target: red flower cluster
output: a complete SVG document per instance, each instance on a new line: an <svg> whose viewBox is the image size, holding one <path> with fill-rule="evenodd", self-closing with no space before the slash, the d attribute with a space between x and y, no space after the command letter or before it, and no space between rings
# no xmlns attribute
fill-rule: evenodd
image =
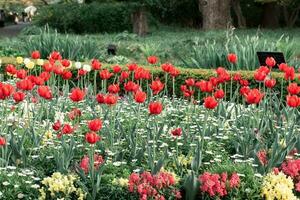
<svg viewBox="0 0 300 200"><path fill-rule="evenodd" d="M90 161L88 156L86 156L88 155L84 156L80 163L80 168L86 173L90 172L89 171L89 167ZM104 160L102 156L97 154L94 154L94 166L96 169L100 168L98 167L104 163Z"/></svg>
<svg viewBox="0 0 300 200"><path fill-rule="evenodd" d="M256 155L258 159L261 164L261 165L265 166L268 162L267 158L267 154L266 150L261 150L257 152Z"/></svg>
<svg viewBox="0 0 300 200"><path fill-rule="evenodd" d="M161 69L166 73L172 76L173 77L175 77L179 75L180 73L180 71L171 64L169 63L165 63L161 65Z"/></svg>
<svg viewBox="0 0 300 200"><path fill-rule="evenodd" d="M96 99L99 104L106 104L110 106L112 106L116 104L118 100L118 96L117 96L113 94L109 94L105 95L101 93L100 93L96 95Z"/></svg>
<svg viewBox="0 0 300 200"><path fill-rule="evenodd" d="M240 181L240 180L239 176L235 173L232 174L230 178L229 178L227 173L226 172L219 174L214 174L207 172L206 172L198 177L201 184L200 188L201 192L206 193L208 193L210 197L214 197L217 196L222 197L227 195L228 194L228 190L239 187Z"/></svg>
<svg viewBox="0 0 300 200"><path fill-rule="evenodd" d="M175 189L173 189L175 185L175 179L172 174L165 172L160 172L156 175L153 175L149 172L143 172L142 174L132 173L129 178L129 184L128 188L130 192L134 192L139 194L140 200L146 200L149 198L157 200L165 200L165 197L162 195L169 192L168 196L169 195L176 199L182 199L181 195L179 191Z"/></svg>

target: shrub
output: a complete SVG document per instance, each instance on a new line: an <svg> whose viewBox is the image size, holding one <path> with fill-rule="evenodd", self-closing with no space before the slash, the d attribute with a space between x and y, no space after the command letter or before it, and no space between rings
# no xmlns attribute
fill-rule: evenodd
<svg viewBox="0 0 300 200"><path fill-rule="evenodd" d="M56 29L60 32L90 33L105 32L117 32L131 29L131 7L124 3L102 3L82 4L68 3L66 4L62 4L52 5L42 8L39 15L38 14L34 20L34 24L41 26L48 24L51 27Z"/></svg>

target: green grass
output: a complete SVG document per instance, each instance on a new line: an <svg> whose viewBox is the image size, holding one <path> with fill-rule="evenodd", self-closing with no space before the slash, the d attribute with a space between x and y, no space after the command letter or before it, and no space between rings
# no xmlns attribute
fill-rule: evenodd
<svg viewBox="0 0 300 200"><path fill-rule="evenodd" d="M242 69L252 69L258 66L251 66L258 64L255 55L255 50L264 50L281 51L286 52L289 62L297 67L300 67L300 29L283 29L275 30L251 29L227 31L212 31L208 32L200 30L192 29L168 27L160 27L158 28L152 28L151 32L145 37L138 37L131 33L126 32L110 34L76 35L69 35L68 38L78 39L84 41L90 41L94 44L96 49L99 53L101 60L108 63L117 63L136 62L142 64L146 64L146 57L150 55L156 55L160 58L161 62L170 62L178 66L211 68L224 63L225 56L226 51L232 51L231 49L236 49L242 52L234 52L239 55L241 59L246 57L250 60L240 63ZM36 41L40 39L39 35L27 35L40 32L35 28L31 28L23 31L23 34L16 38L4 40L1 40L0 49L0 55L8 56L11 52L25 56L28 55L28 48L37 48L27 41ZM112 57L107 55L106 48L110 44L117 44L117 57ZM224 46L226 41L230 47L225 51ZM249 40L254 37L257 44L253 44ZM57 35L62 41L66 36L64 35ZM252 50L252 54L248 56L247 52ZM220 51L224 51L221 55L216 56ZM240 41L241 44L237 46L234 45ZM245 48L244 52L241 51L241 48ZM249 41L245 40L248 35ZM6 49L10 50L7 54ZM216 44L213 46L214 40ZM84 58L90 59L88 56Z"/></svg>

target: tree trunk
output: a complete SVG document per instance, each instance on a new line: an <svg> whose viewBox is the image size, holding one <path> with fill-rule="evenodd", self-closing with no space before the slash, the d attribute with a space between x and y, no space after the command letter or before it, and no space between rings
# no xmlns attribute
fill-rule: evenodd
<svg viewBox="0 0 300 200"><path fill-rule="evenodd" d="M245 28L246 26L246 20L243 14L240 3L240 0L232 0L232 3L233 9L236 15L238 22L238 27L241 28Z"/></svg>
<svg viewBox="0 0 300 200"><path fill-rule="evenodd" d="M275 2L271 2L269 3L265 3L263 6L264 12L263 10L262 26L265 28L279 28L280 26L279 20L280 16L280 6Z"/></svg>
<svg viewBox="0 0 300 200"><path fill-rule="evenodd" d="M299 6L295 8L291 11L285 6L283 7L283 11L285 22L287 27L292 28L295 24L298 18L300 10L300 6Z"/></svg>
<svg viewBox="0 0 300 200"><path fill-rule="evenodd" d="M203 16L203 28L207 30L214 29L224 29L231 25L230 4L230 0L199 0L199 7L201 12Z"/></svg>
<svg viewBox="0 0 300 200"><path fill-rule="evenodd" d="M140 8L132 14L133 28L133 32L140 36L144 36L148 33L148 29L147 16L145 10L142 8Z"/></svg>

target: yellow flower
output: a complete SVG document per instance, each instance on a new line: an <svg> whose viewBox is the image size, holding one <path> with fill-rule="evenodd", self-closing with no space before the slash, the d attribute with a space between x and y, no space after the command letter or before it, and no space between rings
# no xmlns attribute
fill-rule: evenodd
<svg viewBox="0 0 300 200"><path fill-rule="evenodd" d="M25 66L29 69L33 69L35 65L35 63L31 61L25 64Z"/></svg>
<svg viewBox="0 0 300 200"><path fill-rule="evenodd" d="M122 187L127 187L128 185L128 179L122 178L115 179L117 178L113 179L112 184L121 186Z"/></svg>
<svg viewBox="0 0 300 200"><path fill-rule="evenodd" d="M24 60L23 57L17 57L16 60L17 64L22 64Z"/></svg>
<svg viewBox="0 0 300 200"><path fill-rule="evenodd" d="M42 59L37 59L36 63L38 64L36 65L42 66L44 64L44 60Z"/></svg>
<svg viewBox="0 0 300 200"><path fill-rule="evenodd" d="M261 191L261 196L268 200L295 200L299 199L293 194L294 185L292 179L281 172L276 175L273 172L266 175L263 180L263 183Z"/></svg>

